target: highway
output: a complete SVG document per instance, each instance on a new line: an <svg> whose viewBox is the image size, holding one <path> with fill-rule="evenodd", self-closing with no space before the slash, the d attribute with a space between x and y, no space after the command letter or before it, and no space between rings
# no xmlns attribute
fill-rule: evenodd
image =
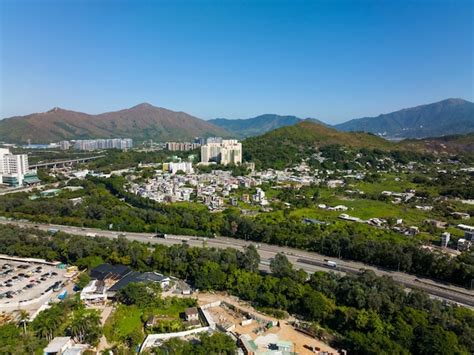
<svg viewBox="0 0 474 355"><path fill-rule="evenodd" d="M424 290L434 298L456 303L474 309L474 291L405 273L393 271L353 261L336 259L332 258L337 264L336 268L329 267L327 263L328 257L312 252L297 249L247 241L238 239L224 237L210 238L205 238L190 236L167 236L167 238L153 238L154 234L146 233L123 232L127 239L146 243L167 245L180 244L184 241L190 246L200 247L231 248L242 250L246 246L252 244L256 245L261 258L261 265L262 270L268 270L270 260L278 253L284 253L297 269L301 268L310 274L316 271L331 271L343 274L356 273L363 269L372 270L378 276L386 275L410 289L416 288ZM59 225L47 225L25 221L18 221L0 220L0 224L11 224L23 227L37 228L46 231L52 227L66 233L78 235L101 236L114 239L118 237L121 232Z"/></svg>

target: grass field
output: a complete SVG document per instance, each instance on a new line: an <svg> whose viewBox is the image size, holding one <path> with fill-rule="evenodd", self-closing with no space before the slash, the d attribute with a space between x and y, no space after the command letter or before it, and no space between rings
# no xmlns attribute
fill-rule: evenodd
<svg viewBox="0 0 474 355"><path fill-rule="evenodd" d="M106 337L109 342L121 342L125 340L128 335L138 330L141 331L142 329L142 324L141 317L144 312L134 305L130 306L120 304L117 308L113 314L108 318L104 327L104 333Z"/></svg>

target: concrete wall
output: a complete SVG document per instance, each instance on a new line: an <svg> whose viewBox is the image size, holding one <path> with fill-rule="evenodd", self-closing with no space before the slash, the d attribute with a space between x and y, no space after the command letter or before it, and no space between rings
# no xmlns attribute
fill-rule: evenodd
<svg viewBox="0 0 474 355"><path fill-rule="evenodd" d="M199 328L193 329L185 331L172 333L152 334L148 335L142 344L139 351L140 352L150 347L158 340L165 340L176 337L184 337L189 335L196 334L208 331L210 330L210 327L201 327Z"/></svg>

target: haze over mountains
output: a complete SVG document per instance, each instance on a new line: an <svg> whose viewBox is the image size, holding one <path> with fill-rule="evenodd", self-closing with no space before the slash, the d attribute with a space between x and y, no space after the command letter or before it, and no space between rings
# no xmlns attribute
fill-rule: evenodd
<svg viewBox="0 0 474 355"><path fill-rule="evenodd" d="M229 119L221 118L205 121L183 112L177 112L144 103L128 109L95 115L55 108L46 112L8 118L0 121L0 141L15 143L25 143L30 139L32 143L44 143L74 139L129 137L139 141L150 139L157 141L189 140L197 136L217 136L242 138L256 136L286 126L291 126L306 121L331 126L312 118L302 119L295 116L282 116L274 114L266 114L247 119ZM388 138L422 138L474 132L474 103L461 99L448 99L433 104L423 105L373 117L367 117L351 120L331 127L341 131L357 131L373 133Z"/></svg>

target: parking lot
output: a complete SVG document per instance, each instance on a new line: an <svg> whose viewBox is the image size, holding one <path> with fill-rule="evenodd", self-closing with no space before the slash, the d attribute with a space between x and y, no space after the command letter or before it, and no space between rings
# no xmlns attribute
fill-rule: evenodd
<svg viewBox="0 0 474 355"><path fill-rule="evenodd" d="M7 310L12 310L22 308L29 308L30 305L34 307L38 302L45 301L52 292L61 289L65 280L64 276L66 271L55 266L40 263L15 261L11 260L0 260L0 311Z"/></svg>

